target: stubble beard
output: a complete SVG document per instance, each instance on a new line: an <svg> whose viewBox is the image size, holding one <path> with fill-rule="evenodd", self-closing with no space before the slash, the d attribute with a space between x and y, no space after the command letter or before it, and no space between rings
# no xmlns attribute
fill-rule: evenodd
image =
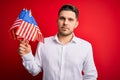
<svg viewBox="0 0 120 80"><path fill-rule="evenodd" d="M73 34L73 32L65 33L59 31L59 33L58 34L62 36L66 37L72 34Z"/></svg>

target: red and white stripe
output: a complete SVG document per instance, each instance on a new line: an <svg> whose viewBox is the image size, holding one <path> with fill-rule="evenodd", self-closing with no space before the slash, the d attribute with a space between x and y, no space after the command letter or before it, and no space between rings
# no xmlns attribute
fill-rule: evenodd
<svg viewBox="0 0 120 80"><path fill-rule="evenodd" d="M17 27L19 27L22 21L22 20L17 18L14 23L10 29L11 30Z"/></svg>
<svg viewBox="0 0 120 80"><path fill-rule="evenodd" d="M16 35L20 37L21 38L23 38L27 40L32 41L38 40L39 41L41 35L42 37L41 31L40 31L38 26L35 25L24 21L20 19L17 19L11 28L12 29L18 27L16 33ZM41 39L40 41L42 41Z"/></svg>

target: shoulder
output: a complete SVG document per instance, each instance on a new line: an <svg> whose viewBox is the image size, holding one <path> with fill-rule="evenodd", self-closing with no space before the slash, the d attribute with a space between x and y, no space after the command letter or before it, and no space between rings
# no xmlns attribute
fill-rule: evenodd
<svg viewBox="0 0 120 80"><path fill-rule="evenodd" d="M77 46L80 46L78 47L84 51L88 52L92 50L92 44L88 41L84 39L80 38L77 37Z"/></svg>
<svg viewBox="0 0 120 80"><path fill-rule="evenodd" d="M76 38L78 45L82 45L87 47L92 45L91 44L89 41L88 41L84 39L77 37Z"/></svg>

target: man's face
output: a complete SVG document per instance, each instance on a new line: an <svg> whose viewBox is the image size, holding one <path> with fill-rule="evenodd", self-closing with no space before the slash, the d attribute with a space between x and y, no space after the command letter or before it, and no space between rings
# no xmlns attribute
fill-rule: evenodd
<svg viewBox="0 0 120 80"><path fill-rule="evenodd" d="M63 36L67 36L73 33L74 29L78 26L78 21L74 12L70 11L66 11L64 10L60 12L58 19L58 30L59 34Z"/></svg>

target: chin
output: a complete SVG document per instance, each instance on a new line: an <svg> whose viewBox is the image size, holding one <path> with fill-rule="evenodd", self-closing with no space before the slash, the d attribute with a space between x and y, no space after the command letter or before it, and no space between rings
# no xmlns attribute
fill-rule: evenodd
<svg viewBox="0 0 120 80"><path fill-rule="evenodd" d="M68 33L59 32L60 35L63 36L68 36L72 34L74 32Z"/></svg>

